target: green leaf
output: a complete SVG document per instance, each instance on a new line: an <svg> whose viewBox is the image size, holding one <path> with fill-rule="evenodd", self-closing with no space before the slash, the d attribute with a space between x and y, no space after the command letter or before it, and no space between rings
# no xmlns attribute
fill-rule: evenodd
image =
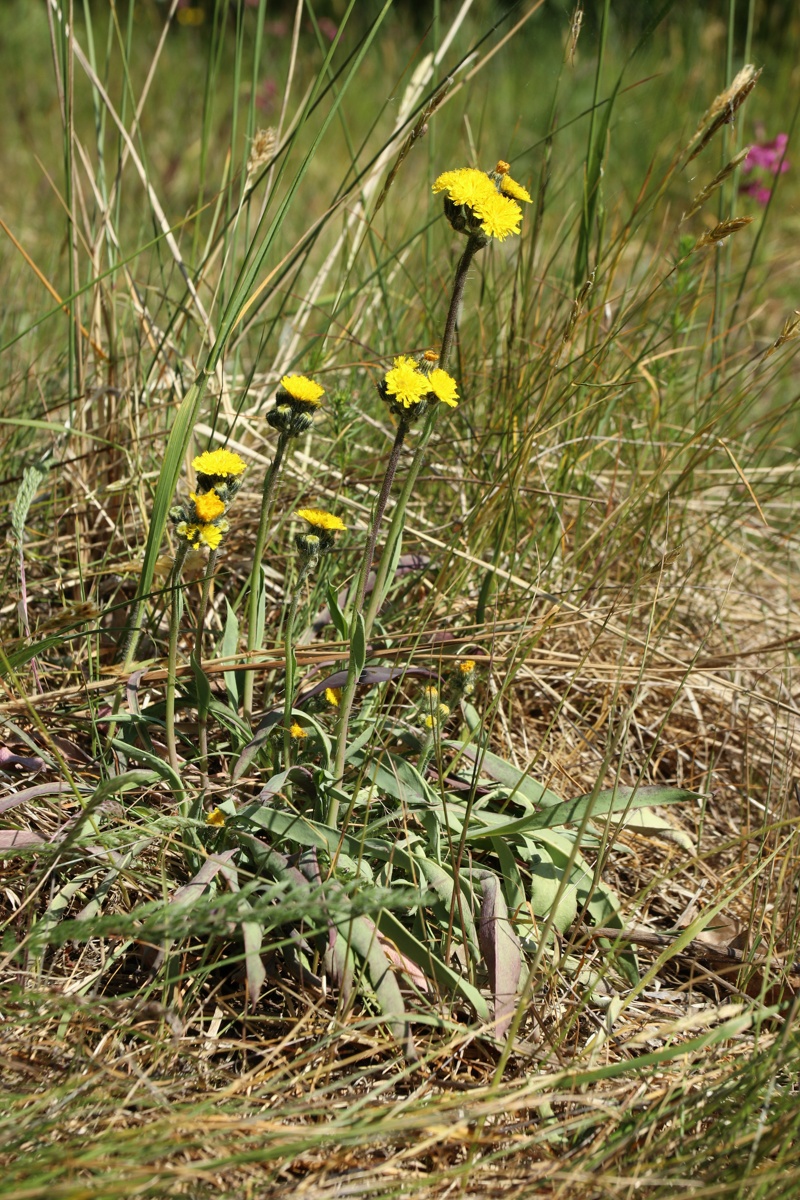
<svg viewBox="0 0 800 1200"><path fill-rule="evenodd" d="M274 729L282 719L282 713L276 710L266 714L261 721L255 734L242 751L233 768L231 776L232 782L237 782L245 773L254 759L267 743L272 734Z"/></svg>
<svg viewBox="0 0 800 1200"><path fill-rule="evenodd" d="M245 955L246 972L248 987L248 1001L252 1010L257 1004L266 975L261 956L261 949L263 941L263 926L256 920L243 920L241 925Z"/></svg>
<svg viewBox="0 0 800 1200"><path fill-rule="evenodd" d="M696 793L682 789L653 787L621 787L599 792L593 797L589 794L572 801L561 803L545 808L534 814L511 821L501 815L476 809L473 814L475 821L485 825L485 829L470 829L466 835L468 841L475 842L496 836L511 837L548 828L580 824L588 814L595 820L604 815L650 805L674 803L687 798L696 798Z"/></svg>
<svg viewBox="0 0 800 1200"><path fill-rule="evenodd" d="M426 882L433 890L445 908L445 914L448 922L452 914L455 925L460 928L465 945L470 951L475 962L480 958L478 937L472 913L472 897L463 876L460 879L460 902L456 895L454 878L446 869L420 855L414 857Z"/></svg>
<svg viewBox="0 0 800 1200"><path fill-rule="evenodd" d="M560 869L555 866L551 857L543 847L539 847L535 855L530 859L528 864L531 875L531 907L535 915L541 919L546 919L551 913L564 876L564 863ZM572 925L577 914L578 904L578 896L576 882L570 881L565 885L559 900L552 922L555 928L562 934ZM580 872L572 871L573 878Z"/></svg>
<svg viewBox="0 0 800 1200"><path fill-rule="evenodd" d="M326 590L327 600L332 622L341 641L347 640L347 624L346 619L338 603L338 592L328 583Z"/></svg>
<svg viewBox="0 0 800 1200"><path fill-rule="evenodd" d="M418 1056L412 1039L404 1002L394 972L377 935L379 930L367 916L359 916L339 925L340 935L346 939L365 964L368 976L382 1014L387 1017L390 1029L398 1042L403 1045L406 1058L413 1062Z"/></svg>
<svg viewBox="0 0 800 1200"><path fill-rule="evenodd" d="M354 618L350 649L350 656L355 665L355 674L357 679L363 670L366 662L367 651L364 619L362 613L355 613Z"/></svg>
<svg viewBox="0 0 800 1200"><path fill-rule="evenodd" d="M526 773L522 772L495 754L469 744L448 741L448 745L458 750L460 755L472 762L478 762L482 773L509 788L514 795L514 800L522 803L526 800L529 805L555 807L562 803L561 797L546 788Z"/></svg>
<svg viewBox="0 0 800 1200"><path fill-rule="evenodd" d="M220 652L223 659L232 658L237 652L239 640L239 622L235 612L226 598L226 620L220 647ZM237 675L234 670L224 671L224 679L229 704L234 711L238 709L239 699L239 692Z"/></svg>
<svg viewBox="0 0 800 1200"><path fill-rule="evenodd" d="M499 860L506 893L511 911L515 913L522 909L526 903L526 895L524 883L515 857L507 844L501 838L492 838L492 847Z"/></svg>
<svg viewBox="0 0 800 1200"><path fill-rule="evenodd" d="M483 997L477 989L446 964L429 948L412 935L393 914L382 909L376 920L381 932L393 942L401 953L417 965L428 977L433 978L447 996L458 994L471 1006L480 1022L487 1024L491 1021L488 1005Z"/></svg>
<svg viewBox="0 0 800 1200"><path fill-rule="evenodd" d="M359 766L363 765L367 776L383 794L390 796L405 805L416 806L420 804L439 804L438 800L427 783L411 763L387 750L381 750L378 757L368 759L366 755L351 752L349 760Z"/></svg>
<svg viewBox="0 0 800 1200"><path fill-rule="evenodd" d="M207 714L212 696L211 689L208 678L205 673L200 662L198 660L194 651L191 652L190 660L195 683L197 704L199 708Z"/></svg>

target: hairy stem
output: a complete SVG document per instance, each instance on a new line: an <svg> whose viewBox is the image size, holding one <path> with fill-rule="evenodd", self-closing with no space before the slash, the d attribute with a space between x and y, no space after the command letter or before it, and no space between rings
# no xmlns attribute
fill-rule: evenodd
<svg viewBox="0 0 800 1200"><path fill-rule="evenodd" d="M196 627L194 653L197 671L202 671L203 648L203 634L211 587L215 571L218 554L218 547L210 551L204 580ZM207 744L208 709L204 694L198 693L198 737L199 763L202 787L207 787L208 752Z"/></svg>
<svg viewBox="0 0 800 1200"><path fill-rule="evenodd" d="M291 729L295 681L294 628L303 583L312 570L315 559L309 556L302 565L291 602L285 628L284 644L285 652L285 687L283 728L284 736L284 771L291 766Z"/></svg>
<svg viewBox="0 0 800 1200"><path fill-rule="evenodd" d="M253 561L249 584L247 643L248 656L254 651L261 648L261 635L257 628L258 606L260 590L262 560L272 507L273 496L289 437L288 432L281 432L278 441L275 456L265 475L263 487L260 517L253 553ZM243 699L243 711L246 720L251 720L252 716L256 670L248 670L245 677Z"/></svg>
<svg viewBox="0 0 800 1200"><path fill-rule="evenodd" d="M429 410L403 489L392 517L386 542L377 570L375 583L364 623L365 636L368 637L385 593L389 565L394 559L394 551L403 530L406 509L422 464L424 453L433 430L440 406L436 405ZM363 607L366 585L374 553L377 535L396 470L407 428L401 421L376 507L375 516L363 559L350 631L351 645L356 629L356 623ZM474 256L484 243L481 239L470 237L457 266L439 357L439 367L446 369L456 329L468 271ZM358 682L355 659L351 650L348 666L348 675L342 697L336 734L336 755L334 769L334 783L340 785L344 772L350 715ZM328 804L327 824L335 829L339 811L339 800L332 795Z"/></svg>
<svg viewBox="0 0 800 1200"><path fill-rule="evenodd" d="M181 541L177 551L172 573L170 601L170 616L167 681L166 686L165 713L166 738L170 765L174 771L179 772L179 763L175 733L175 704L177 649L179 631L183 605L182 601L181 580L182 570L189 543Z"/></svg>

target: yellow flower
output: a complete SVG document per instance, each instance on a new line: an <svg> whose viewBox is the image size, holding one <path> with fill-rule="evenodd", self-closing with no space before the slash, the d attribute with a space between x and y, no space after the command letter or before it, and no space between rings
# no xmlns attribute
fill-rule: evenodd
<svg viewBox="0 0 800 1200"><path fill-rule="evenodd" d="M500 182L500 186L502 193L516 201L531 203L531 197L528 191L508 176L504 176Z"/></svg>
<svg viewBox="0 0 800 1200"><path fill-rule="evenodd" d="M429 388L440 401L453 408L458 405L456 382L447 372L440 368L435 368L428 377Z"/></svg>
<svg viewBox="0 0 800 1200"><path fill-rule="evenodd" d="M439 176L433 184L433 193L446 191L451 201L457 205L466 205L473 208L479 202L492 194L496 190L492 181L485 172L472 168L463 168L446 172Z"/></svg>
<svg viewBox="0 0 800 1200"><path fill-rule="evenodd" d="M483 232L499 241L503 240L510 234L519 234L519 227L522 216L522 212L517 203L493 190L493 194L482 200L472 208L480 222Z"/></svg>
<svg viewBox="0 0 800 1200"><path fill-rule="evenodd" d="M239 455L226 449L219 449L214 451L207 451L193 459L192 465L198 474L223 478L227 476L238 476L246 470L246 463Z"/></svg>
<svg viewBox="0 0 800 1200"><path fill-rule="evenodd" d="M294 399L306 404L318 406L324 393L324 388L306 377L301 375L286 375L281 380L281 385L289 394Z"/></svg>
<svg viewBox="0 0 800 1200"><path fill-rule="evenodd" d="M183 521L176 526L177 535L183 538L196 550L204 545L213 550L217 549L228 526L227 522L195 524Z"/></svg>
<svg viewBox="0 0 800 1200"><path fill-rule="evenodd" d="M449 717L451 711L448 705L440 703L434 712L428 715L424 719L424 724L427 728L431 729Z"/></svg>
<svg viewBox="0 0 800 1200"><path fill-rule="evenodd" d="M206 814L205 823L210 826L219 827L223 827L225 823L225 815L217 806Z"/></svg>
<svg viewBox="0 0 800 1200"><path fill-rule="evenodd" d="M294 721L289 730L290 736L298 740L306 738L308 735L307 731L298 723Z"/></svg>
<svg viewBox="0 0 800 1200"><path fill-rule="evenodd" d="M476 665L475 660L467 659L459 662L458 667L459 671L464 675L468 675L475 671Z"/></svg>
<svg viewBox="0 0 800 1200"><path fill-rule="evenodd" d="M194 503L197 516L201 522L207 523L212 521L223 514L225 510L225 504L213 488L204 494L190 493L190 498Z"/></svg>
<svg viewBox="0 0 800 1200"><path fill-rule="evenodd" d="M522 186L512 179L508 173L510 169L509 164L501 160L497 164L495 170L495 174L500 176L499 186L503 194L517 201L531 203L531 197L528 191Z"/></svg>
<svg viewBox="0 0 800 1200"><path fill-rule="evenodd" d="M323 510L314 508L305 508L296 511L295 515L307 521L312 527L332 532L336 532L344 530L347 528L340 518Z"/></svg>
<svg viewBox="0 0 800 1200"><path fill-rule="evenodd" d="M324 696L327 702L334 708L338 708L341 702L342 690L341 688L335 688L327 687L324 692Z"/></svg>
<svg viewBox="0 0 800 1200"><path fill-rule="evenodd" d="M422 401L430 390L428 379L418 370L415 360L407 356L400 356L394 359L393 366L386 374L384 382L384 387L387 394L394 397L397 402L408 408L412 407Z"/></svg>
<svg viewBox="0 0 800 1200"><path fill-rule="evenodd" d="M492 174L472 168L464 168L446 172L439 176L433 184L434 193L445 192L453 210L448 212L447 201L444 209L454 228L461 232L478 233L502 241L510 234L518 234L522 212L515 200L531 201L527 191L508 177L509 164L500 161Z"/></svg>

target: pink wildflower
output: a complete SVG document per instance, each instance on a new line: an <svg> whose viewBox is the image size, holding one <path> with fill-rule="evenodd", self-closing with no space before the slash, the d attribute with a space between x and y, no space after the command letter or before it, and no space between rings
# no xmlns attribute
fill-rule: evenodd
<svg viewBox="0 0 800 1200"><path fill-rule="evenodd" d="M785 156L788 139L787 133L780 133L770 141L758 143L751 146L742 166L742 174L747 175L755 171L756 177L741 185L740 193L753 197L762 206L767 206L773 190L765 176L770 175L775 177L788 171L790 165Z"/></svg>

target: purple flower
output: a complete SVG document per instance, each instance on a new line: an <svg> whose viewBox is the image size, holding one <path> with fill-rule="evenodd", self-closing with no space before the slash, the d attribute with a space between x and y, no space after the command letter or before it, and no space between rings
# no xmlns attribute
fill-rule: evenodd
<svg viewBox="0 0 800 1200"><path fill-rule="evenodd" d="M787 133L779 133L771 142L757 143L751 147L741 169L746 173L754 169L761 169L769 171L774 175L786 172L789 168L789 163L784 157L788 137Z"/></svg>
<svg viewBox="0 0 800 1200"><path fill-rule="evenodd" d="M742 165L742 173L746 175L757 171L756 177L740 186L740 193L753 197L759 204L766 206L771 196L772 190L771 181L765 178L765 175L777 176L789 170L789 161L784 157L788 141L788 135L782 132L770 141L756 143L752 145Z"/></svg>

